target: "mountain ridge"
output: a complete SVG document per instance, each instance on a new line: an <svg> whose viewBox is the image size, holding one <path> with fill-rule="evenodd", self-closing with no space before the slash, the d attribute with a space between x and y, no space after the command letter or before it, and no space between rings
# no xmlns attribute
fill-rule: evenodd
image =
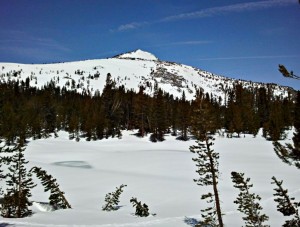
<svg viewBox="0 0 300 227"><path fill-rule="evenodd" d="M155 83L162 89L175 97L180 98L184 92L187 100L191 100L195 98L196 91L201 90L215 98L221 97L223 101L226 99L225 88L230 88L236 83L240 83L245 87L268 87L274 90L275 95L287 96L289 91L293 90L292 88L275 84L268 84L243 80L239 80L214 74L194 67L174 62L162 61L154 55L143 50L137 49L137 50L117 55L111 58L47 64L34 64L0 63L0 82L4 82L13 80L25 81L28 77L30 86L41 87L52 81L55 85L79 92L88 92L94 94L103 90L105 83L107 74L111 74L111 78L115 81L117 86L124 86L128 91L132 89L137 92L142 85L145 89L145 93L152 95Z"/></svg>

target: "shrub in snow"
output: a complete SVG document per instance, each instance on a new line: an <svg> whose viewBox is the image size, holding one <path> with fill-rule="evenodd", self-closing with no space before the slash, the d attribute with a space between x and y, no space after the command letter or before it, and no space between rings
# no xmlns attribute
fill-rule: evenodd
<svg viewBox="0 0 300 227"><path fill-rule="evenodd" d="M234 184L234 187L239 188L240 192L237 198L234 202L234 203L238 204L238 210L246 215L243 219L246 223L246 227L257 227L255 226L264 227L269 227L269 225L265 225L262 223L266 221L270 218L266 215L261 213L262 208L258 202L259 201L261 200L260 196L259 196L254 193L250 193L250 188L253 187L253 184L250 184L250 178L244 179L244 174L242 173L232 172L231 174L232 176L232 180Z"/></svg>
<svg viewBox="0 0 300 227"><path fill-rule="evenodd" d="M136 208L135 215L141 217L145 217L149 216L149 211L148 204L147 206L144 202L144 204L141 203L141 201L137 201L137 198L133 198L129 201L134 205L132 206Z"/></svg>
<svg viewBox="0 0 300 227"><path fill-rule="evenodd" d="M274 189L276 193L274 195L276 198L273 200L278 203L277 208L277 210L283 214L285 216L289 216L294 215L293 219L289 220L287 220L283 226L284 227L296 226L299 227L300 225L300 217L298 209L299 206L300 208L300 202L292 202L296 199L294 198L290 198L288 194L288 190L282 188L282 181L278 181L273 175L272 180L273 180L272 184L276 184L277 188Z"/></svg>
<svg viewBox="0 0 300 227"><path fill-rule="evenodd" d="M45 192L50 191L49 202L49 203L55 210L60 209L64 209L71 208L71 206L64 196L64 192L62 192L59 188L59 184L57 183L55 178L54 178L45 171L38 167L34 167L29 171L35 173L38 179L39 178L40 179L42 184L44 187Z"/></svg>
<svg viewBox="0 0 300 227"><path fill-rule="evenodd" d="M113 211L118 210L119 198L122 192L123 192L123 188L127 186L123 184L118 187L116 187L116 191L106 194L105 199L106 204L102 207L102 210L105 211Z"/></svg>

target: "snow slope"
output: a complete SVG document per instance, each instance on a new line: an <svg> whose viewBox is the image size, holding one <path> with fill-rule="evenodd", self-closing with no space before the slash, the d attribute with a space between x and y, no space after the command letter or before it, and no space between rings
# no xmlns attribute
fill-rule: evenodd
<svg viewBox="0 0 300 227"><path fill-rule="evenodd" d="M223 90L238 82L242 84L246 87L254 87L269 86L274 90L275 94L286 96L289 88L273 84L268 85L249 81L235 80L217 75L189 66L176 63L158 60L153 54L140 50L119 55L113 58L63 63L47 64L32 64L0 63L0 81L9 81L13 80L26 81L26 77L30 79L30 86L42 87L51 81L61 87L65 86L68 89L75 90L79 93L89 91L92 95L97 91L102 92L106 79L107 74L110 73L117 86L124 85L126 89L138 91L140 86L144 86L146 94L153 94L154 83L157 83L160 88L178 98L182 97L182 93L185 92L186 97L189 101L194 98L196 93L196 89L202 89L205 93L207 92L217 98L221 97L224 102L225 94Z"/></svg>
<svg viewBox="0 0 300 227"><path fill-rule="evenodd" d="M184 227L193 226L201 217L200 209L207 207L205 203L200 200L201 195L210 189L198 186L192 180L197 177L195 164L192 160L194 154L189 151L189 146L196 143L192 140L185 142L179 141L171 136L166 136L166 141L159 143L151 143L148 138L137 138L132 131L123 131L123 139L111 139L87 142L83 141L77 142L68 140L68 133L60 132L58 138L43 139L29 142L25 155L29 162L28 167L35 166L41 166L56 178L73 209L50 212L47 208L35 204L33 208L35 212L33 216L22 219L0 219L0 226L14 226L18 227L41 226L63 227L68 226L79 227L117 227L130 226ZM290 195L296 197L296 202L300 200L299 170L280 161L274 153L271 142L267 141L259 135L255 138L249 134L244 138L234 138L230 139L216 136L214 149L220 153L220 170L221 174L219 188L224 215L224 222L228 227L243 226L242 215L237 212L237 206L233 202L239 192L234 188L230 176L231 171L245 172L245 176L251 178L251 182L254 184L253 191L262 197L261 204L266 214L270 216L269 224L273 227L280 227L284 222L284 218L276 209L276 205L273 200L273 186L270 182L272 176L276 176L279 180L284 179L283 186L289 189ZM120 198L120 210L113 212L105 212L101 210L106 193L114 191L120 184L128 184ZM145 218L135 217L133 208L129 201L133 196L149 205L150 212L157 215ZM43 192L43 187L39 186L32 191L32 201L47 202L49 194Z"/></svg>

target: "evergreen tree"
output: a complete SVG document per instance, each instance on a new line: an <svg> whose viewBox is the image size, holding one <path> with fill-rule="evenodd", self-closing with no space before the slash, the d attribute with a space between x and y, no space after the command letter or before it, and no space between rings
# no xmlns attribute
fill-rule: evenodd
<svg viewBox="0 0 300 227"><path fill-rule="evenodd" d="M64 209L71 208L71 207L69 203L66 199L63 192L59 189L59 184L57 183L55 178L54 178L50 175L44 170L38 167L34 167L29 171L35 173L38 179L39 178L40 179L43 186L44 186L44 190L45 192L50 191L49 202L49 203L55 210L60 209Z"/></svg>
<svg viewBox="0 0 300 227"><path fill-rule="evenodd" d="M298 91L297 94L294 113L294 128L295 130L293 138L293 145L291 144L285 144L285 146L276 141L277 142L273 142L275 152L282 161L290 165L294 165L298 168L300 169L300 91Z"/></svg>
<svg viewBox="0 0 300 227"><path fill-rule="evenodd" d="M273 200L278 203L277 208L277 210L283 214L285 216L289 216L293 215L293 219L286 221L283 227L300 227L300 217L298 209L299 206L300 208L300 202L292 202L296 199L294 198L290 198L288 194L288 190L282 188L282 181L278 181L273 175L272 180L273 180L272 184L275 184L278 188L274 188L275 192L274 196L277 197Z"/></svg>
<svg viewBox="0 0 300 227"><path fill-rule="evenodd" d="M266 122L268 121L270 112L270 95L265 87L261 87L257 90L256 99L257 112L259 119L259 126L262 127L263 127Z"/></svg>
<svg viewBox="0 0 300 227"><path fill-rule="evenodd" d="M134 205L132 206L136 208L135 215L141 217L146 217L150 215L148 205L144 203L143 205L141 202L142 201L137 201L137 198L133 198L129 201Z"/></svg>
<svg viewBox="0 0 300 227"><path fill-rule="evenodd" d="M199 178L194 180L198 185L203 186L213 186L213 193L210 192L206 194L202 195L201 199L206 201L212 204L212 206L202 210L203 214L201 214L204 220L200 223L208 225L221 227L223 226L222 215L219 196L218 187L217 189L219 173L218 168L218 164L219 154L210 148L214 144L211 142L215 139L212 136L206 135L203 141L196 141L197 145L190 146L190 151L197 154L199 156L193 159L196 163L197 168L196 172L199 174Z"/></svg>
<svg viewBox="0 0 300 227"><path fill-rule="evenodd" d="M207 101L199 100L198 109L194 110L197 114L193 117L192 122L192 131L195 137L197 138L196 145L190 147L190 151L197 154L199 156L193 159L196 163L197 168L196 172L199 174L199 178L194 180L198 185L203 186L213 186L213 193L210 192L206 194L202 195L201 199L205 200L209 203L212 203L212 206L207 208L208 209L200 210L203 212L202 216L204 220L200 224L223 227L223 223L218 188L218 176L219 178L218 164L219 154L212 149L213 142L214 138L209 133L215 131L215 119L213 114L211 114L212 109L209 107L211 107Z"/></svg>
<svg viewBox="0 0 300 227"><path fill-rule="evenodd" d="M127 186L123 184L118 187L115 188L117 189L113 192L106 194L105 199L106 204L102 207L102 210L105 211L113 211L118 210L119 198L122 192L123 192L123 188Z"/></svg>
<svg viewBox="0 0 300 227"><path fill-rule="evenodd" d="M164 141L164 135L167 129L166 121L166 117L165 102L163 95L163 90L159 88L158 87L157 83L155 83L154 89L154 93L151 105L151 122L152 132L153 132L150 138L151 141L154 142L160 141Z"/></svg>
<svg viewBox="0 0 300 227"><path fill-rule="evenodd" d="M264 130L264 134L266 138L275 141L277 141L285 138L284 130L286 129L284 120L283 115L284 117L284 111L288 111L289 110L284 110L282 109L283 105L281 101L277 96L276 100L272 101L270 105L270 110L269 119L265 122L263 130Z"/></svg>
<svg viewBox="0 0 300 227"><path fill-rule="evenodd" d="M244 173L231 172L232 178L232 180L234 184L234 187L239 189L241 191L240 192L237 198L234 202L234 203L238 204L238 210L246 215L243 219L246 223L246 227L269 227L268 225L264 225L263 222L267 221L269 219L267 215L263 214L261 214L262 207L260 205L258 201L262 200L259 196L254 193L250 193L250 189L254 186L250 183L250 178L244 179Z"/></svg>
<svg viewBox="0 0 300 227"><path fill-rule="evenodd" d="M179 101L179 117L178 123L181 133L181 134L179 138L180 139L184 141L187 141L188 139L187 133L189 124L190 124L189 120L190 116L189 111L189 104L186 100L184 91L183 91L181 99Z"/></svg>
<svg viewBox="0 0 300 227"><path fill-rule="evenodd" d="M36 186L33 182L31 178L31 174L27 172L25 165L28 163L24 157L24 147L20 144L12 148L13 155L9 161L10 164L8 168L9 172L8 171L6 183L8 187L4 195L4 200L2 208L2 216L9 218L20 218L28 216L32 214L32 211L28 208L32 203L28 200L31 196L31 189Z"/></svg>

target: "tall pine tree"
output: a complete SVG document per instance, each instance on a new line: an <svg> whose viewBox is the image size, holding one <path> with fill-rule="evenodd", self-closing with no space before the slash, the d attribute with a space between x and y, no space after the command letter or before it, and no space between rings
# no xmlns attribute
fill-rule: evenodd
<svg viewBox="0 0 300 227"><path fill-rule="evenodd" d="M199 174L199 178L194 180L198 185L203 186L212 186L213 193L209 192L203 195L202 195L201 199L205 200L209 203L212 203L212 206L200 211L203 212L202 216L204 220L199 223L200 225L203 224L209 226L213 226L224 227L223 222L219 195L218 188L218 179L219 175L218 164L219 154L212 149L213 142L214 138L209 133L213 131L215 122L211 110L209 103L202 100L201 102L199 99L199 105L195 116L192 120L192 132L197 139L196 143L198 144L190 147L190 151L197 154L197 157L192 160L196 162L197 171L195 171Z"/></svg>

